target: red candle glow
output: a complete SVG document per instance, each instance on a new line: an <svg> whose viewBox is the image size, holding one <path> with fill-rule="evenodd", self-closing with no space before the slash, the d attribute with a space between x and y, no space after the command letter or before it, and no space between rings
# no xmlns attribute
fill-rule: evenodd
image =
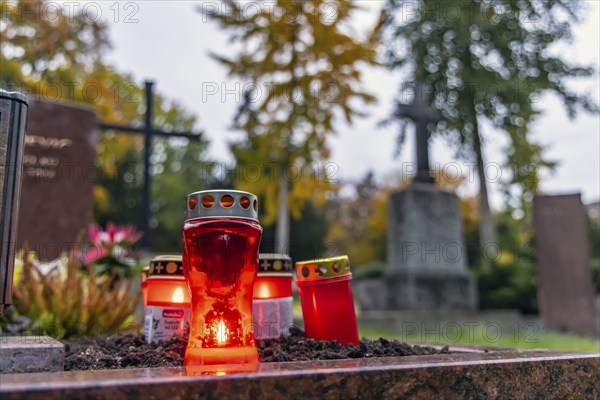
<svg viewBox="0 0 600 400"><path fill-rule="evenodd" d="M293 303L292 292L292 281L293 273L291 257L281 254L260 254L258 274L254 286L253 302L254 330L256 339L270 339L289 334L289 329L293 324L292 307Z"/></svg>
<svg viewBox="0 0 600 400"><path fill-rule="evenodd" d="M300 262L296 263L297 275L297 285L299 289L306 335L308 337L320 340L337 340L343 345L350 343L359 345L358 334L352 291L350 282L351 276L349 261L347 255L333 258Z"/></svg>
<svg viewBox="0 0 600 400"><path fill-rule="evenodd" d="M189 334L191 300L188 287L184 278L181 256L159 256L151 260L148 271L148 277L145 281L147 300L144 322L144 332L147 342L153 342L171 339L175 334L185 337Z"/></svg>
<svg viewBox="0 0 600 400"><path fill-rule="evenodd" d="M217 364L258 363L258 354L255 346L252 319L252 293L258 262L258 252L262 231L257 219L257 197L249 193L230 190L216 190L191 193L187 199L186 220L183 227L184 249L184 270L191 292L193 310L190 334L184 360L186 366Z"/></svg>

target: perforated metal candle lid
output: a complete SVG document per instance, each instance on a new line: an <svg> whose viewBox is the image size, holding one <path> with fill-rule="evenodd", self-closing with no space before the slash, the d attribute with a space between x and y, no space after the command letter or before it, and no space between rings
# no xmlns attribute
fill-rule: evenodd
<svg viewBox="0 0 600 400"><path fill-rule="evenodd" d="M279 254L261 253L259 255L258 276L293 276L293 266L291 256L284 254Z"/></svg>
<svg viewBox="0 0 600 400"><path fill-rule="evenodd" d="M186 220L202 218L228 217L243 218L258 220L258 202L256 196L248 192L232 190L208 190L191 193L187 196L186 209Z"/></svg>
<svg viewBox="0 0 600 400"><path fill-rule="evenodd" d="M297 282L316 281L347 276L351 276L350 265L348 256L339 256L330 258L298 262L296 263L297 277Z"/></svg>
<svg viewBox="0 0 600 400"><path fill-rule="evenodd" d="M179 278L184 279L183 272L182 256L178 255L160 255L162 256L157 256L150 261L147 273L148 275L148 279L153 278L162 278L177 279Z"/></svg>

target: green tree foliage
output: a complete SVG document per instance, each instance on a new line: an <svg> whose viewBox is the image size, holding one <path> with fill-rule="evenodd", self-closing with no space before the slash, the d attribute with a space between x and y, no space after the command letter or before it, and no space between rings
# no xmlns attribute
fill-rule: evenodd
<svg viewBox="0 0 600 400"><path fill-rule="evenodd" d="M234 56L213 55L227 70L229 76L247 80L254 85L255 90L246 94L246 103L242 106L235 125L246 134L245 139L233 145L232 149L242 169L253 163L262 169L262 179L235 182L239 188L252 190L263 198L266 211L263 221L267 224L277 221L277 249L285 251L289 240L289 214L298 217L307 199L313 198L316 204L332 188L328 180L326 166L321 163L330 156L326 138L335 131L335 121L341 117L349 123L360 113L357 107L360 101L368 103L374 101L374 97L359 88L361 74L359 64L374 64L375 48L369 41L359 41L346 33L347 23L356 6L354 2L346 0L323 1L319 0L277 0L250 11L237 1L227 0L216 10L205 10L207 16L222 28L231 31L230 41L239 45ZM305 172L300 176L291 171L295 178L290 178L291 169Z"/></svg>
<svg viewBox="0 0 600 400"><path fill-rule="evenodd" d="M107 26L100 21L94 21L80 12L49 12L59 4L45 0L2 2L0 8L3 22L0 26L1 41L0 50L0 81L3 87L20 90L42 99L84 102L94 107L104 121L136 126L143 124L143 92L133 76L119 72L103 61L103 57L110 48ZM182 214L182 200L189 191L202 189L201 169L197 166L205 160L206 141L189 143L184 139L161 139L155 139L152 157L153 188L152 245L158 250L179 251ZM139 135L128 135L115 132L104 132L97 147L100 176L94 189L96 220L104 225L109 221L140 226L143 176L142 154L143 138ZM196 124L196 117L175 102L169 100L163 95L157 94L154 100L154 127L163 130L191 131Z"/></svg>
<svg viewBox="0 0 600 400"><path fill-rule="evenodd" d="M494 231L487 195L482 149L485 139L480 128L484 120L509 138L506 165L513 175L504 182L509 202L526 213L533 194L539 190L539 171L553 168L555 163L544 158L542 145L532 140L529 130L530 124L540 112L537 102L542 92L553 92L561 98L570 116L574 116L579 109L597 113L598 109L589 96L576 93L567 86L568 78L590 77L594 72L593 68L580 66L574 60L567 60L551 48L555 43L571 40L571 25L577 22L581 13L581 1L566 2L558 0L540 1L531 0L453 1L423 0L419 1L387 0L382 15L380 31L387 43L387 60L391 69L409 72L415 81L427 83L433 90L432 105L442 111L444 119L434 127L432 134L446 137L461 156L474 160L477 164L480 185L481 237L483 244L494 242ZM397 121L399 117L394 107L388 121ZM398 140L402 142L404 135L403 129ZM395 105L402 100L400 95Z"/></svg>
<svg viewBox="0 0 600 400"><path fill-rule="evenodd" d="M72 14L58 9L57 4L44 0L22 0L17 2L0 2L0 14L3 22L0 27L3 78L9 78L14 82L26 80L31 84L39 81L54 82L75 82L83 79L101 63L102 57L110 46L106 25L100 21L93 21L80 12Z"/></svg>
<svg viewBox="0 0 600 400"><path fill-rule="evenodd" d="M510 211L496 214L498 238L497 244L500 250L498 254L492 255L488 253L476 254L474 258L479 260L483 257L488 257L488 261L471 264L471 268L477 277L479 294L479 306L483 309L516 309L526 314L534 314L538 312L537 297L537 283L536 258L532 232L522 229L522 222L513 218Z"/></svg>
<svg viewBox="0 0 600 400"><path fill-rule="evenodd" d="M155 138L153 142L153 151L151 157L151 174L152 178L151 197L151 248L156 251L179 252L181 247L181 229L183 222L183 200L190 192L203 189L208 181L206 171L210 170L212 163L206 159L205 152L207 145L206 140L192 141L185 138ZM141 225L142 207L143 168L142 151L143 142L141 137L132 137L114 132L106 132L98 149L102 171L96 189L95 216L97 221L103 224L113 221L123 224ZM154 100L154 126L165 131L192 131L197 119L175 102L166 100L163 95L157 94ZM128 96L136 104L143 103L144 93L137 89ZM130 122L134 125L141 123L142 115L137 111L131 114Z"/></svg>

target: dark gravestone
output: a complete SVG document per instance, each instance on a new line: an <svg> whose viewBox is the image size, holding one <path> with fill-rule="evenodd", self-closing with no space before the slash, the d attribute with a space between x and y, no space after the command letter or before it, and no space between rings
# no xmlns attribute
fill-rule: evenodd
<svg viewBox="0 0 600 400"><path fill-rule="evenodd" d="M547 329L566 330L581 334L598 334L598 315L595 309L594 300L595 296L593 287L587 231L587 217L579 194L547 196L536 196L534 200L534 223L538 264L538 275L539 285L538 294L540 311L544 325Z"/></svg>
<svg viewBox="0 0 600 400"><path fill-rule="evenodd" d="M23 177L17 245L21 249L25 243L43 260L49 260L58 257L60 253L71 248L79 233L86 228L93 218L93 187L99 173L96 163L96 151L99 121L96 114L92 109L82 105L58 102L32 101L30 105L25 140L25 147L23 161Z"/></svg>

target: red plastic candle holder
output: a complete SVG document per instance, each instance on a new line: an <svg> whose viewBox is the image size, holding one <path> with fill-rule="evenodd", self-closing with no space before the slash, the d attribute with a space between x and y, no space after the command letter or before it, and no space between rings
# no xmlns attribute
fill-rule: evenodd
<svg viewBox="0 0 600 400"><path fill-rule="evenodd" d="M147 305L147 281L149 269L149 266L147 266L142 269L141 274L141 294L142 292L144 310L146 309Z"/></svg>
<svg viewBox="0 0 600 400"><path fill-rule="evenodd" d="M184 270L191 293L192 303L192 315L190 334L184 360L184 366L224 364L258 363L258 354L254 339L252 308L253 287L258 265L258 253L262 231L257 219L257 198L250 193L230 190L198 191L187 197L186 219L183 229L184 248L183 252Z"/></svg>
<svg viewBox="0 0 600 400"><path fill-rule="evenodd" d="M255 339L272 339L289 334L289 329L293 324L293 317L292 310L293 306L292 287L293 270L291 258L287 255L279 254L260 254L257 277L254 285L253 304L254 329Z"/></svg>
<svg viewBox="0 0 600 400"><path fill-rule="evenodd" d="M358 333L351 284L351 274L349 261L347 256L341 256L332 258L300 262L296 263L297 277L297 284L300 296L306 336L319 340L336 340L343 345L350 343L359 345Z"/></svg>
<svg viewBox="0 0 600 400"><path fill-rule="evenodd" d="M147 342L156 342L162 340L168 340L177 335L185 337L189 334L191 309L191 300L188 287L185 281L181 256L157 256L150 263L147 278L144 282L146 290L146 305L144 321L144 334Z"/></svg>

